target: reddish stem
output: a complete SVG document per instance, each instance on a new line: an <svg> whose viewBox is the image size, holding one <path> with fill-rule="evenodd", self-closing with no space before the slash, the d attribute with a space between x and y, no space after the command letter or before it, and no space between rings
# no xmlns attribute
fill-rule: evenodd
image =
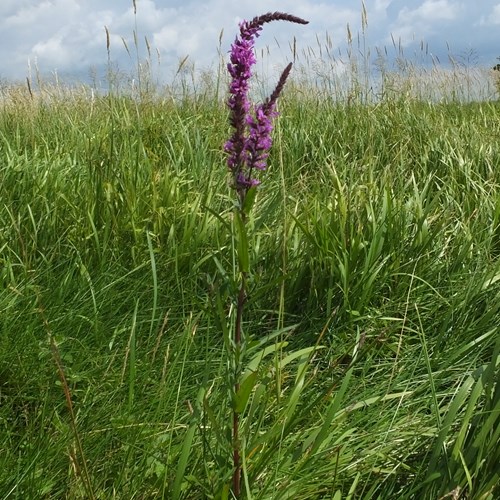
<svg viewBox="0 0 500 500"><path fill-rule="evenodd" d="M242 322L244 305L246 301L246 273L242 271L240 289L238 294L236 322L234 335L235 363L235 373L234 390L235 398L239 390L239 362L242 340ZM241 484L240 442L239 440L239 415L235 406L233 410L233 493L236 498L240 498Z"/></svg>

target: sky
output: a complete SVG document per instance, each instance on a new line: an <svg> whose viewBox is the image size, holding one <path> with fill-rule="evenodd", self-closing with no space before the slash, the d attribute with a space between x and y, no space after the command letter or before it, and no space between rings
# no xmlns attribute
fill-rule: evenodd
<svg viewBox="0 0 500 500"><path fill-rule="evenodd" d="M444 65L449 64L448 54L452 54L456 61L487 67L495 65L500 54L500 0L364 0L365 15L362 0L241 0L237 2L220 0L135 0L135 10L133 0L0 0L0 81L24 81L28 75L38 74L84 82L106 74L108 63L106 28L109 34L109 59L113 67L125 73L133 71L137 63L136 46L142 61L146 56L148 43L154 70L162 81L168 81L174 77L182 60L184 67L204 71L216 68L221 54L226 57L241 20L277 10L297 15L310 21L307 27L279 21L265 26L256 46L262 55L270 53L266 64L283 66L293 57L290 47L294 39L298 55L308 53L308 63L314 65L315 59L325 57L323 49L327 46L340 60L347 51L348 25L355 49L370 53L373 59L378 47L389 59L402 49L406 58L428 62L433 58Z"/></svg>

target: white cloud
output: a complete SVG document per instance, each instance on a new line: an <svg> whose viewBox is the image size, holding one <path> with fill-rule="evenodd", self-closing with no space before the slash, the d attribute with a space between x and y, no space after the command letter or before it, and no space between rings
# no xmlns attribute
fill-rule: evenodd
<svg viewBox="0 0 500 500"><path fill-rule="evenodd" d="M3 0L0 4L0 17L5 18L11 16L20 10L32 6L33 2L32 0Z"/></svg>
<svg viewBox="0 0 500 500"><path fill-rule="evenodd" d="M413 11L410 11L410 20L411 18L427 22L435 22L441 20L451 20L456 17L460 8L460 5L454 2L450 2L447 0L426 0L422 5Z"/></svg>
<svg viewBox="0 0 500 500"><path fill-rule="evenodd" d="M58 14L64 12L64 16L67 16L71 20L78 15L81 8L79 4L74 0L45 0L34 5L27 5L25 1L24 7L18 8L10 15L6 16L4 23L6 28L17 27L25 28L27 27L42 26L49 27L59 22L61 19Z"/></svg>
<svg viewBox="0 0 500 500"><path fill-rule="evenodd" d="M500 25L500 4L497 4L493 6L491 13L487 16L482 16L480 24L483 25Z"/></svg>
<svg viewBox="0 0 500 500"><path fill-rule="evenodd" d="M281 10L308 19L311 24L302 26L281 22L266 26L256 44L258 53L271 51L271 57L264 60L259 56L259 64L281 67L291 55L290 45L295 38L299 54L310 49L319 56L319 46L328 38L332 44L331 52L346 54L346 25L349 24L354 39L361 30L361 0L241 0L235 3L224 0L137 0L137 17L133 13L132 0L0 0L0 77L23 79L27 72L27 61L37 59L41 72L49 72L57 68L60 73L85 75L91 66L106 69L107 59L105 25L109 29L111 41L111 59L125 72L136 66L133 31L137 28L137 39L141 53L145 53L145 36L154 52L158 48L162 62L161 73L167 78L175 72L179 59L188 56L200 69L217 62L219 35L223 29L221 51L227 53L238 29L238 22L269 11ZM479 9L476 2L452 0L365 0L368 17L368 27L365 34L367 45L378 46L391 43L391 34L403 44L410 45L423 39L434 45L444 45L446 40L457 51L466 46L477 47L485 53L485 60L496 59L495 30L484 30L480 26L500 24L500 0L481 0ZM132 53L130 58L124 48L122 39L126 41Z"/></svg>
<svg viewBox="0 0 500 500"><path fill-rule="evenodd" d="M58 66L65 65L71 61L71 52L64 46L62 37L57 35L46 41L35 44L32 50L33 53L38 59L42 59L50 62L50 64L56 67Z"/></svg>
<svg viewBox="0 0 500 500"><path fill-rule="evenodd" d="M413 2L412 6L403 5L407 2L391 2L397 6L397 11L393 9L393 14L397 12L395 19L390 26L390 34L386 35L385 39L388 43L391 38L396 39L404 46L427 39L438 33L453 32L448 26L452 26L454 21L458 19L462 11L462 4L459 2L455 2L447 0L426 0L422 2Z"/></svg>
<svg viewBox="0 0 500 500"><path fill-rule="evenodd" d="M495 24L500 24L500 4L494 6L492 14L492 22Z"/></svg>

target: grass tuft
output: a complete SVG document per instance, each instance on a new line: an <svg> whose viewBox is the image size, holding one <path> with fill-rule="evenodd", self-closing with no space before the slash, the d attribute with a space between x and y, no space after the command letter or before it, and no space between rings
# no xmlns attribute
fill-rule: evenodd
<svg viewBox="0 0 500 500"><path fill-rule="evenodd" d="M498 102L425 99L395 89L396 81L380 99L334 99L296 79L283 93L265 187L258 192L259 214L252 222L256 243L251 249L254 266L244 327L253 340L245 347L249 362L236 401L241 418L243 491L248 498L493 498L498 497L500 316L500 110ZM1 498L228 498L231 476L228 398L224 338L230 338L229 321L234 315L232 270L237 266L231 247L231 198L221 146L227 136L227 110L209 85L183 94L147 92L143 81L142 93L122 92L117 86L105 96L85 88L2 88L0 131L0 492Z"/></svg>

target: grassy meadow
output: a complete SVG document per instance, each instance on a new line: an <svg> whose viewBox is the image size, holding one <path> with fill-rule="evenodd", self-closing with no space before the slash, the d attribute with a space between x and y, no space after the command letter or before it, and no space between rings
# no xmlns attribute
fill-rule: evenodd
<svg viewBox="0 0 500 500"><path fill-rule="evenodd" d="M289 84L281 98L269 170L259 191L252 220L250 294L244 316L247 403L242 406L243 496L250 499L493 499L499 496L500 464L500 102L492 101L432 100L417 98L398 87L374 102L363 102L354 91L347 99L328 99L328 89L307 88L298 80ZM0 499L231 499L231 394L225 341L231 334L235 316L234 287L237 271L232 213L234 201L222 147L229 134L223 84L194 92L93 93L88 89L4 87L0 107Z"/></svg>

